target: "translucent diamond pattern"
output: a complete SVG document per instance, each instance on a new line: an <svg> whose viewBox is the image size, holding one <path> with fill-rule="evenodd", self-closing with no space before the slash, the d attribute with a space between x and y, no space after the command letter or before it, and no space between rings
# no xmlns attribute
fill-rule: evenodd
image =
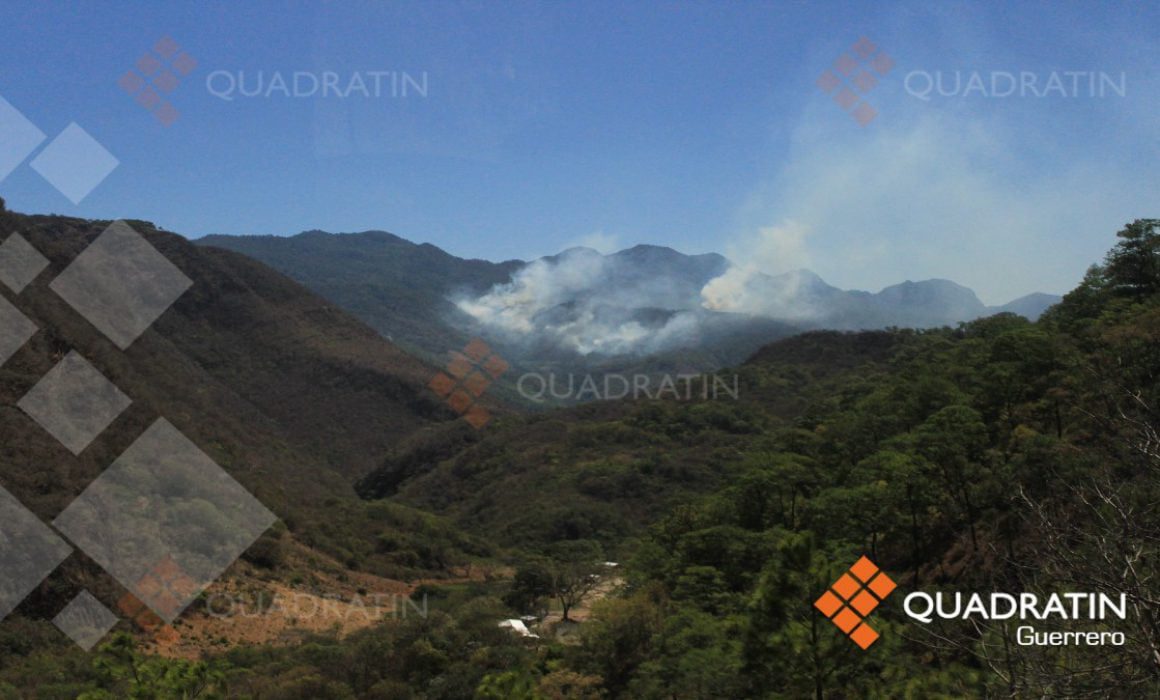
<svg viewBox="0 0 1160 700"><path fill-rule="evenodd" d="M6 179L45 139L46 135L5 99L0 96L0 180Z"/></svg>
<svg viewBox="0 0 1160 700"><path fill-rule="evenodd" d="M117 617L88 591L84 591L75 598L53 619L53 624L85 651L89 651L117 624Z"/></svg>
<svg viewBox="0 0 1160 700"><path fill-rule="evenodd" d="M129 95L133 95L136 102L153 113L156 119L167 127L176 121L179 111L161 95L171 93L178 87L181 77L186 77L197 67L197 61L189 53L182 51L180 45L170 37L164 37L155 43L151 52L142 55L131 70L122 75L117 84Z"/></svg>
<svg viewBox="0 0 1160 700"><path fill-rule="evenodd" d="M12 612L76 548L81 549L128 590L119 607L145 630L159 638L177 635L170 624L276 520L275 516L170 423L159 418L54 521L60 536L0 487L0 620ZM127 348L193 284L188 278L124 221L109 225L48 287L121 349ZM79 353L69 351L16 405L73 453L79 455L131 404L131 400ZM34 167L60 188L80 197L91 184L85 181L88 163L100 161L83 131L73 125L32 163ZM86 591L75 597L52 622L84 650L91 650L116 624L119 617ZM13 234L0 245L0 283L18 294L47 268L49 261L19 235ZM10 359L37 331L37 325L0 294L0 364ZM74 147L80 154L67 175L57 175L54 169ZM16 121L0 99L0 137ZM1 143L0 162L13 151L10 143Z"/></svg>
<svg viewBox="0 0 1160 700"><path fill-rule="evenodd" d="M14 292L19 293L41 273L48 266L49 261L34 248L28 241L15 232L7 238L0 246L0 281Z"/></svg>
<svg viewBox="0 0 1160 700"><path fill-rule="evenodd" d="M0 487L0 620L8 616L72 551L71 547L58 536L6 490Z"/></svg>
<svg viewBox="0 0 1160 700"><path fill-rule="evenodd" d="M52 141L29 165L74 204L79 204L94 189L119 165L119 161L106 149L82 128L74 122Z"/></svg>
<svg viewBox="0 0 1160 700"><path fill-rule="evenodd" d="M52 289L120 348L126 349L193 284L185 275L125 222L117 221L112 224L55 279L49 284Z"/></svg>
<svg viewBox="0 0 1160 700"><path fill-rule="evenodd" d="M849 49L854 56L844 53L835 61L831 70L825 70L815 83L824 92L830 94L838 105L849 113L861 126L865 126L877 116L878 112L866 101L865 96L878 85L880 77L884 76L892 70L895 64L893 59L870 40L864 37ZM863 64L867 64L869 69L859 69ZM856 90L845 86L848 81Z"/></svg>
<svg viewBox="0 0 1160 700"><path fill-rule="evenodd" d="M37 331L37 325L22 313L2 296L0 296L0 365L8 361Z"/></svg>
<svg viewBox="0 0 1160 700"><path fill-rule="evenodd" d="M483 407L476 403L476 399L511 366L497 354L480 338L472 339L461 353L453 352L445 372L438 372L427 385L446 401L451 408L464 417L467 422L477 429L484 427L492 418L491 414Z"/></svg>
<svg viewBox="0 0 1160 700"><path fill-rule="evenodd" d="M171 622L276 520L272 513L166 420L160 418L139 438L54 521L56 528L167 622Z"/></svg>
<svg viewBox="0 0 1160 700"><path fill-rule="evenodd" d="M71 351L51 370L17 403L19 407L74 454L78 455L131 404L131 400L77 352Z"/></svg>

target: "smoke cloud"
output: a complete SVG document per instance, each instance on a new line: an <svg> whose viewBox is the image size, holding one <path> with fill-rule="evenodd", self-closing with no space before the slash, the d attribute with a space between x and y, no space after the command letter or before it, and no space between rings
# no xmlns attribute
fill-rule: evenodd
<svg viewBox="0 0 1160 700"><path fill-rule="evenodd" d="M678 344L696 332L697 323L686 299L692 293L680 289L677 281L662 276L650 277L647 270L633 271L623 262L586 248L568 250L559 256L533 261L515 273L511 282L496 286L480 297L454 300L458 308L479 322L483 328L509 342L527 346L554 346L583 355L596 354L614 355L656 352ZM634 278L634 284L624 285L625 278Z"/></svg>
<svg viewBox="0 0 1160 700"><path fill-rule="evenodd" d="M808 263L807 229L790 221L781 225L765 228L729 248L734 257L748 262L739 266L717 257L690 270L661 255L635 249L606 257L589 248L574 248L556 257L539 259L520 269L508 283L496 286L480 297L454 299L458 308L477 321L486 331L523 346L552 346L583 355L647 354L694 343L708 333L720 331L726 315L758 316L799 321L815 314L811 303L800 294L804 283L815 278L796 269ZM787 272L774 278L767 274L771 270Z"/></svg>
<svg viewBox="0 0 1160 700"><path fill-rule="evenodd" d="M757 234L730 247L730 256L735 260L745 260L743 264L734 264L722 275L708 282L701 291L702 306L710 310L748 314L782 319L801 320L817 315L812 303L802 292L812 276L802 270L809 265L810 258L806 242L808 230L796 222L788 221L783 224L760 229ZM781 273L774 277L771 273Z"/></svg>

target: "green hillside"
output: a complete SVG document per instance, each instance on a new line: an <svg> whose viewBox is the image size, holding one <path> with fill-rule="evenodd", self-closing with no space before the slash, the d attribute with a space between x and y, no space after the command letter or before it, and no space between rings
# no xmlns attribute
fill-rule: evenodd
<svg viewBox="0 0 1160 700"><path fill-rule="evenodd" d="M1008 313L944 329L805 334L764 347L739 368L739 399L599 402L537 415L506 414L476 434L434 422L414 432L358 483L373 508L411 508L443 517L451 526L508 549L515 568L510 576L428 587L433 609L428 616L388 621L344 638L324 634L290 647L237 647L192 661L142 656L128 637L115 637L90 665L79 653L33 654L10 634L0 644L0 687L27 688L34 677L69 677L92 697L447 698L1151 697L1160 691L1158 453L1160 382L1160 220L1140 220L1124 228L1111 252L1063 302L1035 323ZM1126 596L1131 611L1124 621L1036 622L1042 630L1119 630L1126 636L1123 646L1032 647L1014 643L1015 621L917 623L902 612L903 594L912 591L1098 592ZM863 652L812 606L819 595L862 555L871 558L901 589L870 616L881 637ZM548 607L558 614L527 639L497 626L499 619L540 614ZM336 528L348 522L345 507L330 514ZM581 623L557 619L572 609ZM598 581L621 584L596 593Z"/></svg>
<svg viewBox="0 0 1160 700"><path fill-rule="evenodd" d="M457 258L432 245L413 243L382 230L340 235L311 230L291 237L261 236L207 236L195 241L198 245L228 249L253 257L280 271L367 323L381 334L395 340L417 354L440 362L448 349L462 347L469 338L453 321L467 318L446 298L457 291L477 295L497 284L507 282L512 272L524 263L517 261L502 263Z"/></svg>
<svg viewBox="0 0 1160 700"><path fill-rule="evenodd" d="M404 569L376 550L380 530L352 489L351 481L371 470L405 437L428 426L457 423L455 414L425 387L434 369L406 354L361 323L279 273L236 253L199 248L146 222L129 223L195 283L137 342L122 352L48 288L48 283L111 222L3 213L2 236L18 232L50 260L49 268L17 296L5 289L5 297L38 323L40 331L0 369L0 385L8 417L1 427L0 483L41 517L51 519L158 417L165 417L277 514L293 539L340 559L384 573L402 573ZM92 445L75 457L14 405L62 356L76 349L134 401ZM434 562L420 570L443 568Z"/></svg>
<svg viewBox="0 0 1160 700"><path fill-rule="evenodd" d="M559 539L597 540L610 555L629 560L624 596L601 604L575 644L515 670L492 671L486 683L526 697L738 698L823 697L1146 696L1160 690L1160 664L1156 663L1157 497L1157 320L1160 316L1160 221L1139 221L1122 231L1116 248L1061 305L1036 324L1008 313L945 330L807 334L765 347L739 370L744 380L740 402L637 403L581 407L546 417L513 418L458 454L432 457L418 475L402 482L395 498L448 514L459 524L547 554ZM861 555L869 556L907 590L1050 591L1089 590L1126 595L1134 614L1118 627L1127 635L1124 646L1051 649L1015 645L1012 624L916 626L894 598L874 614L882 639L863 653L811 607L813 600ZM532 610L541 558L527 557L507 602ZM574 695L556 691L566 677Z"/></svg>

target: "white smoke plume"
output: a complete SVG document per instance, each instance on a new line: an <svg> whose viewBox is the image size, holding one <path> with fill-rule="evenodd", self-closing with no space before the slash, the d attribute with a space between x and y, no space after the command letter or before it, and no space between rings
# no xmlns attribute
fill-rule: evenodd
<svg viewBox="0 0 1160 700"><path fill-rule="evenodd" d="M587 248L571 249L554 258L536 260L516 272L509 283L496 286L480 297L455 299L458 308L480 323L487 331L527 346L548 344L582 354L647 354L694 343L710 331L705 324L715 322L719 333L722 312L792 320L804 319L814 314L811 305L798 294L806 276L795 270L807 263L806 229L789 221L783 225L766 228L730 247L733 258L747 261L743 265L732 264L722 273L704 284L668 270L658 270L618 257L607 257ZM768 271L788 271L773 278Z"/></svg>
<svg viewBox="0 0 1160 700"><path fill-rule="evenodd" d="M618 270L615 262L590 249L579 248L569 250L553 259L537 259L515 273L511 282L496 286L479 298L454 300L457 306L491 332L499 334L509 341L525 345L550 344L584 355L596 353L611 355L648 353L671 347L696 329L696 322L687 311L689 306L669 279L648 277L647 270L630 286L614 283L612 277Z"/></svg>
<svg viewBox="0 0 1160 700"><path fill-rule="evenodd" d="M603 275L606 260L597 253L583 249L573 249L559 256L558 262L541 259L531 262L516 273L510 283L495 286L476 300L462 299L455 301L459 308L480 322L497 330L512 333L533 333L536 329L535 319L545 311L584 296Z"/></svg>
<svg viewBox="0 0 1160 700"><path fill-rule="evenodd" d="M809 279L803 271L810 261L806 239L809 232L805 227L792 221L760 229L757 234L730 246L729 251L731 259L746 261L740 264L735 263L722 275L708 282L701 291L702 305L705 309L785 319L805 319L814 316L816 312L809 300L801 293L803 285Z"/></svg>

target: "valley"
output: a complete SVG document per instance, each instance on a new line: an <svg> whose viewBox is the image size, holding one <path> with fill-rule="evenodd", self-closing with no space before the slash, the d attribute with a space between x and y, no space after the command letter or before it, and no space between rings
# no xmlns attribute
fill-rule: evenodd
<svg viewBox="0 0 1160 700"><path fill-rule="evenodd" d="M47 521L156 415L166 416L277 516L277 522L170 627L125 618L105 641L90 672L47 623L80 587L115 609L126 591L84 556L73 555L0 626L0 688L33 688L40 697L64 696L81 686L123 689L126 672L142 683L277 697L408 697L518 696L535 697L655 697L681 686L690 697L765 696L781 685L866 687L887 677L880 662L818 624L810 595L862 552L907 587L1041 586L1026 561L1066 579L1066 568L1143 601L1151 584L1120 581L1091 557L1108 546L1086 496L1063 488L1079 474L1133 487L1100 492L1115 508L1136 509L1155 489L1151 452L1138 437L1150 424L1152 336L1160 279L1131 272L1137 246L1160 246L1155 221L1134 222L1094 276L1034 321L1006 311L929 328L792 329L728 367L738 390L717 395L627 397L532 410L496 389L478 397L493 416L487 425L471 426L426 386L441 367L435 345L462 341L479 327L452 328L433 311L413 316L399 343L366 318L390 319L396 311L350 304L352 287L313 290L248 257L134 221L128 223L193 281L191 288L124 354L54 298L47 282L111 223L3 212L0 224L46 254L50 269L9 302L39 320L40 330L2 369L7 401L14 402L65 348L77 348L133 399L133 406L77 457L17 419L5 422L3 486ZM925 694L981 692L993 682L977 670L975 646L991 643L965 629L943 631L955 646L940 648L906 633L896 605L879 619L885 646L908 658L905 686ZM410 256L421 254L472 274L479 299L517 283L524 266L463 261L394 238L363 235L410 275L422 272ZM1153 672L1146 626L1117 652L1121 670L1146 683ZM667 356L573 355L560 366L663 366L683 351ZM1052 652L1009 650L1023 689L1039 688ZM879 295L911 306L949 308L932 291L954 287L908 284ZM1062 515L1093 528L1063 550L1053 545ZM1077 659L1076 689L1111 682L1103 668ZM448 277L416 293L453 316ZM1119 542L1144 553L1154 546L1145 519ZM524 637L498 623L522 617L543 634ZM399 281L386 274L365 284L382 294ZM306 239L363 246L358 240L311 233Z"/></svg>

